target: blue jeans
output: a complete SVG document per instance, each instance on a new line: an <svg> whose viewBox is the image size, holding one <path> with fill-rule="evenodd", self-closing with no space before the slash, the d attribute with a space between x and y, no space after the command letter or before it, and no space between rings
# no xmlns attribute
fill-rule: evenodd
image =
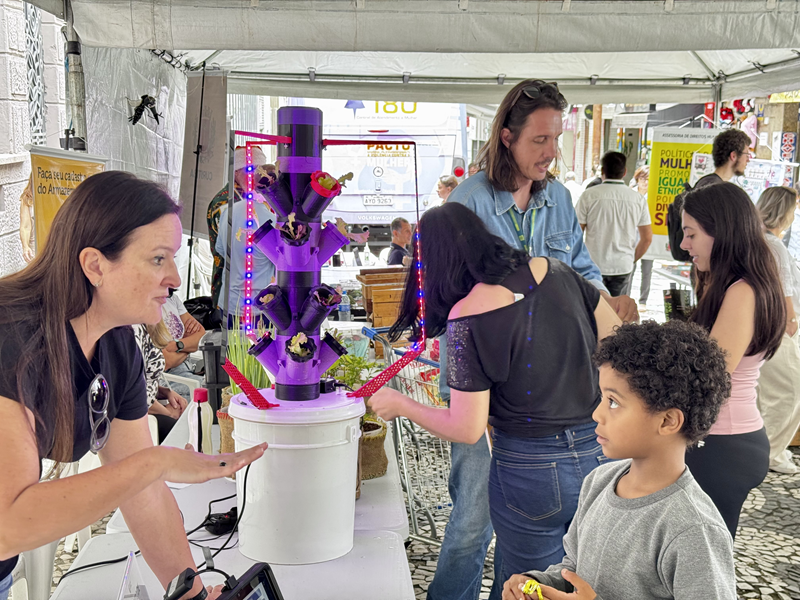
<svg viewBox="0 0 800 600"><path fill-rule="evenodd" d="M596 439L595 429L597 425L593 422L569 428L560 434L539 438L522 438L510 436L493 430L493 454L489 479L489 500L492 523L497 534L495 566L495 579L490 596L490 600L501 599L503 583L512 575L532 570L543 570L562 561L564 554L562 540L576 511L582 482L586 475L606 460Z"/></svg>
<svg viewBox="0 0 800 600"><path fill-rule="evenodd" d="M487 441L482 439L474 445L451 443L451 471L449 477L449 487L453 508L446 528L434 578L428 589L427 600L477 600L480 592L486 553L493 534L489 510L489 499L487 487L491 458Z"/></svg>
<svg viewBox="0 0 800 600"><path fill-rule="evenodd" d="M0 600L7 600L13 581L13 576L14 575L10 574L0 582Z"/></svg>

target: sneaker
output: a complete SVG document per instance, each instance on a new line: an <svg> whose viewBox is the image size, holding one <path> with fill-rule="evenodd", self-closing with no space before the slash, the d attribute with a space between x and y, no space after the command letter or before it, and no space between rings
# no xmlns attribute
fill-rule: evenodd
<svg viewBox="0 0 800 600"><path fill-rule="evenodd" d="M769 469L772 471L783 474L797 474L800 470L796 464L792 463L782 463L780 464L770 465Z"/></svg>
<svg viewBox="0 0 800 600"><path fill-rule="evenodd" d="M638 309L640 313L642 313L647 311L647 305L643 303L641 303L638 305Z"/></svg>

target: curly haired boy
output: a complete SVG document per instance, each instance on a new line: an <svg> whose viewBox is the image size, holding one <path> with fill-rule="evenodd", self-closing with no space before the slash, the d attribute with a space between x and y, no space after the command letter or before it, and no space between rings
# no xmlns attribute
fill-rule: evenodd
<svg viewBox="0 0 800 600"><path fill-rule="evenodd" d="M511 577L504 585L503 600L543 599L554 600L673 598L678 599L714 598L736 600L732 537L716 508L695 481L683 460L687 448L707 435L731 389L723 352L702 328L690 323L671 321L663 325L651 322L621 326L615 335L605 339L595 355L603 398L592 417L598 423L596 432L606 458L617 460L595 469L583 481L578 510L564 538L565 557L560 565ZM542 584L530 597L521 591L530 578Z"/></svg>

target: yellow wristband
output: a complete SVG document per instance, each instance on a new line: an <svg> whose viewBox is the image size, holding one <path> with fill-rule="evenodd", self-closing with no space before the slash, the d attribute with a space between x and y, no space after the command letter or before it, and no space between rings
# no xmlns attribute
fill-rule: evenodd
<svg viewBox="0 0 800 600"><path fill-rule="evenodd" d="M523 586L521 591L527 595L531 595L536 592L539 600L544 600L541 589L541 584L533 579L529 579Z"/></svg>

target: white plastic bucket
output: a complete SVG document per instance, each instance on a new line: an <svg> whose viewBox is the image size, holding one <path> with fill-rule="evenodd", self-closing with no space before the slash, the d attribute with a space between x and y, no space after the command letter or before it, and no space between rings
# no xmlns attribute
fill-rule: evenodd
<svg viewBox="0 0 800 600"><path fill-rule="evenodd" d="M229 413L234 420L234 438L236 450L240 451L266 441L269 446L263 457L250 466L244 498L245 477L243 469L236 476L239 509L244 508L239 526L239 544L242 554L255 561L280 564L306 564L332 560L348 553L353 548L353 538L360 417L366 412L362 399L348 398L341 392L324 395L317 400L298 402L276 401L272 390L262 390L262 395L281 406L265 410L254 408L242 393L232 398Z"/></svg>

